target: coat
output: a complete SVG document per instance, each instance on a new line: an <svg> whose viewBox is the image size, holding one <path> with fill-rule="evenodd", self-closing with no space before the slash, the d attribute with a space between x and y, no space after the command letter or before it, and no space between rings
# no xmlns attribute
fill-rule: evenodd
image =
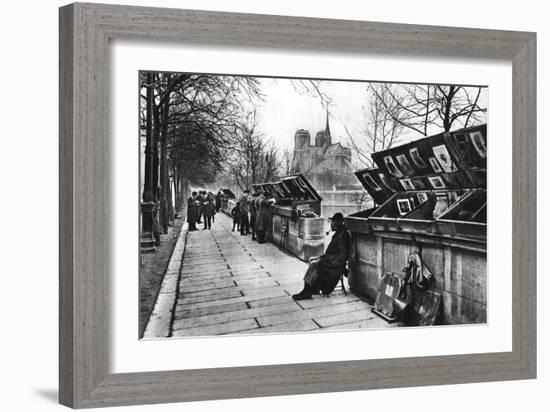
<svg viewBox="0 0 550 412"><path fill-rule="evenodd" d="M231 210L231 214L233 218L233 222L236 223L240 223L240 216L241 218L240 209L238 205Z"/></svg>
<svg viewBox="0 0 550 412"><path fill-rule="evenodd" d="M195 201L196 200L191 197L187 199L187 222L190 223L195 223L198 219L198 212Z"/></svg>
<svg viewBox="0 0 550 412"><path fill-rule="evenodd" d="M216 214L216 210L215 205L211 202L205 202L204 211L204 215L210 217L214 216Z"/></svg>
<svg viewBox="0 0 550 412"><path fill-rule="evenodd" d="M335 232L327 249L324 255L321 256L317 267L319 277L321 278L333 280L335 277L337 281L339 277L345 270L350 255L351 243L351 236L344 226Z"/></svg>
<svg viewBox="0 0 550 412"><path fill-rule="evenodd" d="M271 208L272 201L267 199L262 199L259 203L260 207L259 212L257 215L256 224L256 229L260 231L267 230L271 223L270 221L271 211L270 206Z"/></svg>

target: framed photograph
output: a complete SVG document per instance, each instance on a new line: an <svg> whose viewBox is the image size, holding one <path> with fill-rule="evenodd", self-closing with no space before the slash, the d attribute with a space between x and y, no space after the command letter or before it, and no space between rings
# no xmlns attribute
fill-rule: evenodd
<svg viewBox="0 0 550 412"><path fill-rule="evenodd" d="M404 173L406 175L412 175L414 172L414 170L410 164L405 154L401 154L396 156L396 159L401 169Z"/></svg>
<svg viewBox="0 0 550 412"><path fill-rule="evenodd" d="M432 148L434 154L437 160L443 171L447 173L451 173L457 170L451 158L445 145L440 145Z"/></svg>
<svg viewBox="0 0 550 412"><path fill-rule="evenodd" d="M536 378L536 154L536 35L532 33L277 16L77 3L60 8L60 182L59 399L63 405L80 408L222 399ZM403 339L408 345L392 346L379 328L363 329L364 322L406 322L392 310L407 305L402 285L414 285L413 313L430 313L416 325L434 324L437 313L461 307L434 286L434 278L452 279L446 265L434 265L421 249L410 249L391 272L401 274L405 262L407 274L385 277L378 267L369 276L378 282L379 299L366 320L365 301L339 277L337 285L302 281L317 278L305 255L283 250L296 244L291 235L318 245L325 235L330 190L315 190L319 182L303 171L328 168L337 163L350 167L344 129L331 114L332 104L326 99L315 117L320 123L313 136L299 125L289 140L300 146L294 166L289 162L288 174L256 182L265 198L255 198L253 189L237 193L225 184L180 179L182 170L212 172L212 160L228 161L220 147L233 147L219 127L230 126L231 135L255 136L254 109L246 116L235 116L245 100L224 101L225 93L188 94L181 82L191 81L217 91L252 78L292 79L301 88L304 80L382 82L389 85L434 84L450 87L475 84L490 91L500 87L510 99L501 106L491 98L491 119L512 119L511 130L507 121L491 123L491 132L499 136L498 145L470 135L479 155L491 156L496 177L508 176L508 185L487 184L496 201L485 202L482 189L454 202L459 223L451 222L458 243L465 234L474 240L463 249L484 255L482 233L494 231L495 206L500 211L499 228L505 252L496 257L500 283L507 282L509 293L492 286L486 290L491 304L474 325L448 328L394 328L390 340ZM349 225L354 237L366 226L353 215L357 209L329 215L336 239L343 235L342 225ZM411 163L387 156L380 164L382 184L394 177L403 178ZM252 239L251 228L262 235L261 207L277 215L271 228L271 243ZM448 152L438 148L429 160L435 172L454 168ZM202 145L214 138L222 139L218 145L204 145L208 157L188 156L178 164L179 152ZM212 329L194 329L197 318L215 321L230 311L236 318ZM265 176L278 148L265 145L261 156L254 156ZM296 202L290 204L270 199L283 181ZM326 331L311 332L320 326L305 315L295 316L297 305L302 313L315 313L328 320ZM500 67L470 62L475 59L498 59L512 65ZM452 204L438 200L437 212L453 218ZM501 145L521 147L510 158L497 155ZM403 68L420 55L425 61L416 73ZM289 223L296 203L310 215ZM388 222L396 222L399 216L381 206L376 208ZM255 258L268 256L276 243L281 253L268 264ZM278 292L283 283L292 285L299 299ZM399 215L412 208L409 198L397 202ZM489 225L468 219L477 215L486 208ZM272 286L269 271L288 271ZM249 334L263 320L270 333ZM145 255L161 257L163 243L174 247L161 261ZM430 177L433 189L445 189L442 178ZM201 117L191 108L183 118L180 111L201 102ZM352 180L337 187L343 192L358 183ZM268 315L275 307L295 313ZM440 231L446 231L448 223L432 220ZM140 279L150 293L138 296ZM253 311L259 316L241 318L242 311ZM224 112L224 123L210 121ZM151 307L151 312L140 318L140 310ZM301 327L290 334L289 322ZM324 158L318 164L310 151ZM321 244L317 256L328 253ZM472 63L476 70L463 70ZM242 213L236 220L231 211Z"/></svg>
<svg viewBox="0 0 550 412"><path fill-rule="evenodd" d="M487 157L487 150L485 142L482 134L478 132L472 132L474 133L470 133L470 137L473 144L480 157L485 158Z"/></svg>
<svg viewBox="0 0 550 412"><path fill-rule="evenodd" d="M420 154L417 147L416 147L409 149L409 153L411 157L417 168L421 169L427 167L426 163L424 161L420 155Z"/></svg>
<svg viewBox="0 0 550 412"><path fill-rule="evenodd" d="M428 199L427 193L423 192L419 192L418 194L417 192L417 197L420 204L421 204L427 201Z"/></svg>
<svg viewBox="0 0 550 412"><path fill-rule="evenodd" d="M430 164L432 168L435 173L442 173L443 171L438 161L435 157L430 157L429 160Z"/></svg>
<svg viewBox="0 0 550 412"><path fill-rule="evenodd" d="M363 176L363 177L366 182L372 189L376 191L380 191L382 190L381 188L374 179L370 173L365 173Z"/></svg>
<svg viewBox="0 0 550 412"><path fill-rule="evenodd" d="M412 179L400 179L400 182L404 189L407 190L414 190L416 189L414 185L411 180Z"/></svg>
<svg viewBox="0 0 550 412"><path fill-rule="evenodd" d="M430 176L432 177L428 177L428 179L430 182L434 190L435 189L442 189L446 187L446 186L443 180L440 176Z"/></svg>
<svg viewBox="0 0 550 412"><path fill-rule="evenodd" d="M385 156L384 159L384 163L386 166L388 170L393 176L398 178L403 177L403 173L396 165L392 156Z"/></svg>
<svg viewBox="0 0 550 412"><path fill-rule="evenodd" d="M401 216L408 214L412 209L411 207L411 203L409 199L398 199L397 202L398 209Z"/></svg>

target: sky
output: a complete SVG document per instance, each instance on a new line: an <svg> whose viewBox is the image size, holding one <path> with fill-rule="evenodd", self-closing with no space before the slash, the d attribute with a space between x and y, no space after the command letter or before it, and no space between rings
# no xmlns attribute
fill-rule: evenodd
<svg viewBox="0 0 550 412"><path fill-rule="evenodd" d="M271 79L265 78L260 80L264 100L258 103L259 127L267 138L273 140L277 146L283 149L287 148L292 150L294 145L294 135L297 129L308 129L313 141L316 133L325 128L326 120L326 110L318 96L310 96L301 89L296 89L288 79ZM332 138L333 143L345 140L346 135L344 123L350 132L362 130L363 124L362 106L366 103L365 83L349 82L325 82L322 89L333 99L329 107L329 119Z"/></svg>
<svg viewBox="0 0 550 412"><path fill-rule="evenodd" d="M263 101L255 101L259 118L259 128L266 138L274 142L281 152L285 149L292 150L294 145L294 133L299 129L309 130L313 144L316 132L325 129L326 119L326 109L317 95L309 95L301 88L296 88L290 79L259 78L261 90L264 96ZM369 105L366 89L368 82L344 81L323 81L322 90L332 99L329 109L329 119L332 138L333 143L340 142L345 146L350 146L346 128L354 138L363 132L365 125L364 110ZM404 144L421 136L408 133L400 143ZM484 89L479 104L487 106L487 89Z"/></svg>

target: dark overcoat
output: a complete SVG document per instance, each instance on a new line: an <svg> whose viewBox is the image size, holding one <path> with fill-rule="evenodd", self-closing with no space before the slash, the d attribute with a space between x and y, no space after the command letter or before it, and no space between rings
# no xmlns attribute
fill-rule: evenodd
<svg viewBox="0 0 550 412"><path fill-rule="evenodd" d="M259 212L257 216L256 227L259 231L263 230L267 230L270 224L270 209L272 202L268 199L262 199L260 203L260 207Z"/></svg>
<svg viewBox="0 0 550 412"><path fill-rule="evenodd" d="M187 222L190 223L195 223L198 219L198 213L195 201L196 200L191 197L187 199Z"/></svg>
<svg viewBox="0 0 550 412"><path fill-rule="evenodd" d="M324 255L321 256L317 266L318 273L320 282L326 284L336 284L341 274L345 271L347 260L349 259L351 244L351 236L344 226L335 232L327 249Z"/></svg>

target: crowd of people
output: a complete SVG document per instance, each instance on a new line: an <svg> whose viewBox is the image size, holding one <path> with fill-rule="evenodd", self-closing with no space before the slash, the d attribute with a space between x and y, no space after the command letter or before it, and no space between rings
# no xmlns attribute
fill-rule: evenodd
<svg viewBox="0 0 550 412"><path fill-rule="evenodd" d="M327 296L331 293L341 276L347 273L346 265L349 258L351 247L351 239L344 222L344 216L340 213L335 213L331 219L331 229L334 233L330 243L323 255L309 259L308 268L304 277L304 286L301 292L291 296L295 300L311 299L313 294L322 293ZM271 222L270 213L271 205L276 202L269 193L259 191L251 193L247 189L231 211L233 222L232 231L238 230L242 236L252 235L252 239L260 243L266 243L266 233ZM217 195L203 190L198 192L194 191L188 200L187 219L189 226L188 231L198 230L196 225L204 222L203 230L209 230L216 214L220 209L223 192L221 188Z"/></svg>
<svg viewBox="0 0 550 412"><path fill-rule="evenodd" d="M197 230L197 224L203 223L203 230L210 230L215 217L215 214L219 212L221 205L221 198L223 195L221 190L215 195L211 192L207 192L203 190L198 192L193 191L191 196L188 200L187 205L187 214L188 230L193 231Z"/></svg>
<svg viewBox="0 0 550 412"><path fill-rule="evenodd" d="M233 225L232 232L236 228L243 236L251 234L253 239L259 243L265 243L265 238L266 232L270 223L270 206L276 202L268 192L263 192L259 191L251 194L247 189L243 194L235 207L230 211L233 219Z"/></svg>

